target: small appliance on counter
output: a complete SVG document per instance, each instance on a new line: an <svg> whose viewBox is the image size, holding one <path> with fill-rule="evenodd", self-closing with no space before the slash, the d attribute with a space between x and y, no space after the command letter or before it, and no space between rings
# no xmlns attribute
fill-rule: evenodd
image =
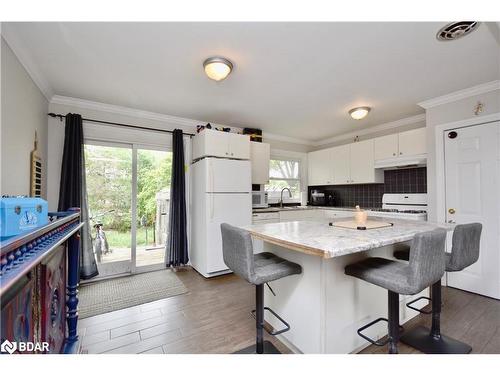
<svg viewBox="0 0 500 375"><path fill-rule="evenodd" d="M320 190L314 189L312 190L311 191L311 202L310 200L311 205L316 206L325 206L325 192Z"/></svg>
<svg viewBox="0 0 500 375"><path fill-rule="evenodd" d="M269 207L268 200L268 193L265 191L252 191L252 208L265 208Z"/></svg>
<svg viewBox="0 0 500 375"><path fill-rule="evenodd" d="M0 238L15 236L45 225L48 223L48 205L46 201L40 198L20 196L12 197L5 197L0 198Z"/></svg>

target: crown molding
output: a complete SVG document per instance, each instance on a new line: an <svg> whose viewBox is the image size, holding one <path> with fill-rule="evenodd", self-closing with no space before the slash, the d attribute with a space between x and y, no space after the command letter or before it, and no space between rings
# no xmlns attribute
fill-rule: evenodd
<svg viewBox="0 0 500 375"><path fill-rule="evenodd" d="M15 32L11 28L8 22L2 22L1 27L1 35L2 37L11 49L34 83L49 102L53 96L54 92L48 81L39 69L37 65L33 60L29 51L25 49L22 43Z"/></svg>
<svg viewBox="0 0 500 375"><path fill-rule="evenodd" d="M314 142L314 146L321 146L345 140L352 139L357 136L367 135L387 130L396 129L406 125L409 125L425 121L425 113L417 115L390 122L381 124L371 127L343 134L329 138L316 142Z"/></svg>
<svg viewBox="0 0 500 375"><path fill-rule="evenodd" d="M122 106L109 104L66 96L54 95L50 102L51 104L62 105L91 110L127 116L136 118L145 119L167 123L177 126L182 126L194 128L195 130L197 125L206 124L208 121L197 120L174 116L153 112L138 109ZM237 128L236 127L210 122L214 126L219 126Z"/></svg>
<svg viewBox="0 0 500 375"><path fill-rule="evenodd" d="M493 81L478 85L465 89L461 90L445 95L435 98L423 101L417 104L425 109L432 108L441 105L454 102L463 99L468 98L473 96L490 92L497 90L500 90L500 80Z"/></svg>
<svg viewBox="0 0 500 375"><path fill-rule="evenodd" d="M263 132L263 139L267 139L285 142L289 143L313 146L315 145L315 142L296 138L287 136L278 135L273 133Z"/></svg>

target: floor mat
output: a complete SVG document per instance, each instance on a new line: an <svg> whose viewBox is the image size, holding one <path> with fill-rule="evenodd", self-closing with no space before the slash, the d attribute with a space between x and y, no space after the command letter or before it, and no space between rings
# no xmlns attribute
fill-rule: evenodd
<svg viewBox="0 0 500 375"><path fill-rule="evenodd" d="M79 289L79 298L78 313L80 319L146 303L186 293L188 290L174 272L170 270L163 270L112 279L100 281L81 286Z"/></svg>

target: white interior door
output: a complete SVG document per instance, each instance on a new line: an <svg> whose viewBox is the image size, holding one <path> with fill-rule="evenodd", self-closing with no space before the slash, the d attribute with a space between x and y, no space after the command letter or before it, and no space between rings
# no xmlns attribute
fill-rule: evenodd
<svg viewBox="0 0 500 375"><path fill-rule="evenodd" d="M448 222L463 223L480 222L483 226L481 241L480 256L478 262L460 272L448 273L448 285L461 289L496 298L500 298L500 180L500 122L446 131L444 135L445 149L446 209L446 217Z"/></svg>

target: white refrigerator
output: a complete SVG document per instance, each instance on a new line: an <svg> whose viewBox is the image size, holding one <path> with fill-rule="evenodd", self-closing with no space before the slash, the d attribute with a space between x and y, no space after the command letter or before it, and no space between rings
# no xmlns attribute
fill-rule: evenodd
<svg viewBox="0 0 500 375"><path fill-rule="evenodd" d="M206 277L211 277L230 272L223 259L220 223L227 223L238 226L250 225L252 212L251 193L251 165L249 160L237 160L217 158L205 158L193 164L191 168L192 178L192 240L190 258L192 266L201 274Z"/></svg>

